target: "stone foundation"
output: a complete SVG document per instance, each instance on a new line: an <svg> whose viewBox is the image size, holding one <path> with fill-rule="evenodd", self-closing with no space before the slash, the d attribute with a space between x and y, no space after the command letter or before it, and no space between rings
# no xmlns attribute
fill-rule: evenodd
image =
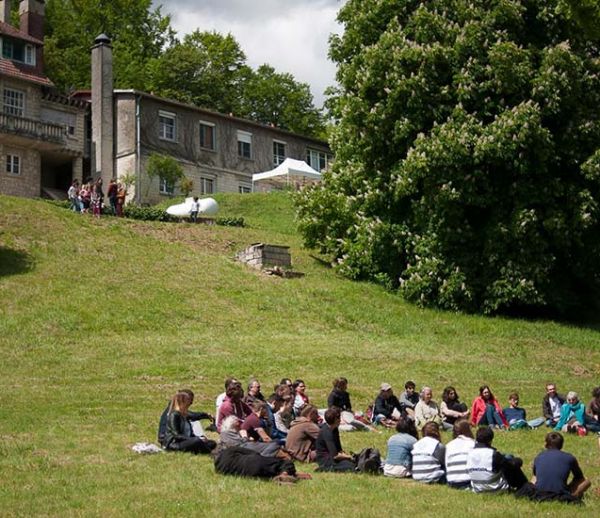
<svg viewBox="0 0 600 518"><path fill-rule="evenodd" d="M250 246L237 254L236 259L256 269L261 269L269 267L291 268L291 257L289 251L289 247L285 246L274 245L257 243Z"/></svg>

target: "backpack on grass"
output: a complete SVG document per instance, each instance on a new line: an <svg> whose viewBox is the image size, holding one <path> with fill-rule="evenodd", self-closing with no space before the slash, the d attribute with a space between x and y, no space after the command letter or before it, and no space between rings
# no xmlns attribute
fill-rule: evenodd
<svg viewBox="0 0 600 518"><path fill-rule="evenodd" d="M381 456L379 450L375 448L367 447L360 451L359 453L354 455L354 460L356 467L356 471L366 473L379 474L381 470Z"/></svg>

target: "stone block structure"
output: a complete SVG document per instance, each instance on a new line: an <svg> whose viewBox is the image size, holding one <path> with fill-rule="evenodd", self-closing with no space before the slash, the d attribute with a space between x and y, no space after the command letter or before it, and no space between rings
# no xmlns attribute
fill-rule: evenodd
<svg viewBox="0 0 600 518"><path fill-rule="evenodd" d="M278 268L287 268L291 269L292 265L288 246L275 245L259 243L255 243L237 254L237 259L251 267L258 269L277 267Z"/></svg>

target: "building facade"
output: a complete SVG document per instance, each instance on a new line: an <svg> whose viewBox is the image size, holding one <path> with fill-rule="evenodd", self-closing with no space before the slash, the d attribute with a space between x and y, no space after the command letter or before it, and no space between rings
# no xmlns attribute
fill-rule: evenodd
<svg viewBox="0 0 600 518"><path fill-rule="evenodd" d="M65 192L73 178L82 178L85 143L85 115L88 108L86 103L57 94L44 72L43 53L44 2L40 0L21 0L19 5L20 21L19 30L10 24L11 1L0 0L0 93L2 103L0 113L0 193L20 196L33 197L44 195L56 197Z"/></svg>
<svg viewBox="0 0 600 518"><path fill-rule="evenodd" d="M207 195L218 192L248 193L252 191L252 174L271 170L289 157L307 161L317 172L326 169L333 158L326 142L236 117L215 112L136 90L113 90L112 85L112 52L109 39L103 34L96 39L92 48L92 91L77 94L79 98L87 98L92 104L92 164L96 169L91 176L101 176L105 185L111 178L135 177L135 183L129 191L130 198L141 204L154 204L179 193L178 185L171 185L159 178L150 178L146 173L149 157L154 153L174 157L182 166L185 176L193 181L193 195Z"/></svg>

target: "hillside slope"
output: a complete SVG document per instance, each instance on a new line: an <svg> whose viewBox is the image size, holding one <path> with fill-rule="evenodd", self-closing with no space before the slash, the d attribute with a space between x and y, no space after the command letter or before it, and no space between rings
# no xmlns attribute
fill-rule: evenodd
<svg viewBox="0 0 600 518"><path fill-rule="evenodd" d="M366 513L375 505L385 513L397 510L386 494L392 484L399 497L414 494L433 499L440 508L473 509L477 497L391 481L318 475L314 481L296 486L285 502L277 500L280 489L252 481L224 480L213 475L210 460L166 455L139 458L127 450L133 442L155 440L156 422L168 398L180 387L189 386L197 392L196 406L209 412L226 376L234 375L243 380L258 375L266 391L283 376L304 378L312 401L323 407L333 377L348 376L354 407L364 409L373 399L382 380L390 382L399 393L406 378L433 387L436 400L446 384L454 384L464 400L470 402L481 383L489 383L502 401L516 388L531 418L537 416L545 381L552 379L564 390L578 390L586 400L600 373L600 332L556 323L485 318L418 309L373 285L346 281L304 250L295 232L290 201L286 195L251 195L219 195L222 216L244 216L249 228L142 222L80 216L41 201L0 197L0 350L3 357L0 380L0 508L8 514L80 514L117 515L142 512L157 514L240 514L258 487L265 498L253 503L256 513L294 512L298 515L337 514L334 498ZM307 275L290 281L259 274L232 260L235 252L256 241L290 245L294 267ZM587 475L600 484L600 469L595 438L569 438L566 449L578 454ZM542 443L544 431L500 436L499 447L522 455L529 464ZM385 450L387 433L343 437L350 450L372 443ZM485 516L500 515L513 500L505 497L487 501ZM533 508L529 503L518 504L523 513ZM564 508L547 506L551 514ZM599 504L595 496L588 505Z"/></svg>

